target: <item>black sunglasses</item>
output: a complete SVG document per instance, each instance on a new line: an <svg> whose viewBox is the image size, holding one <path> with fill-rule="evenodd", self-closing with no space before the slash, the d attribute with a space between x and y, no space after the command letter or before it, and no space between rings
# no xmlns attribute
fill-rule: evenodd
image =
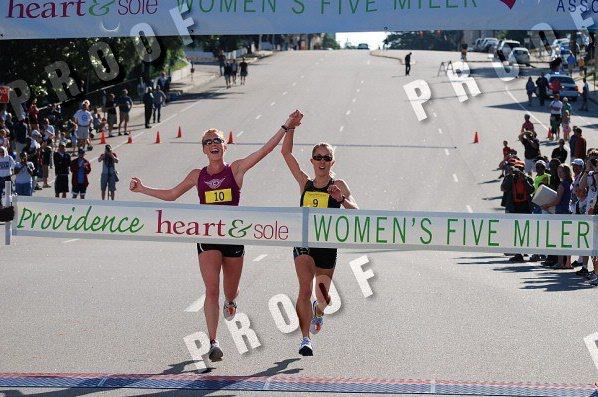
<svg viewBox="0 0 598 397"><path fill-rule="evenodd" d="M224 143L224 140L220 138L212 138L214 139L209 139L202 141L203 146L205 146L213 144L220 144Z"/></svg>
<svg viewBox="0 0 598 397"><path fill-rule="evenodd" d="M328 155L323 155L325 156L319 155L314 155L312 158L313 160L318 161L324 160L326 162L331 162L333 159L333 157Z"/></svg>

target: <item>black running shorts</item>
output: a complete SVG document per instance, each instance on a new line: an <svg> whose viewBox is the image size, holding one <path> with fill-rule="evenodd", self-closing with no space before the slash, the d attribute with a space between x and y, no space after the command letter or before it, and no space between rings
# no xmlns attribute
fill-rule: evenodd
<svg viewBox="0 0 598 397"><path fill-rule="evenodd" d="M215 250L221 252L223 257L231 257L236 258L244 256L244 245L233 245L211 244L207 244L197 243L197 250L199 255L203 252Z"/></svg>
<svg viewBox="0 0 598 397"><path fill-rule="evenodd" d="M323 248L313 248L295 247L293 251L294 259L301 255L307 255L311 257L314 261L316 267L323 269L334 269L336 264L337 256L337 249Z"/></svg>

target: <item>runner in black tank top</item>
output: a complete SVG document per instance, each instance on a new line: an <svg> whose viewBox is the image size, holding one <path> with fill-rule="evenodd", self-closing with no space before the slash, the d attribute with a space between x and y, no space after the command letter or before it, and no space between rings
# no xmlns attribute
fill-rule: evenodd
<svg viewBox="0 0 598 397"><path fill-rule="evenodd" d="M315 334L322 328L324 311L330 300L328 293L336 264L337 249L323 248L298 247L294 249L294 259L299 285L299 293L296 306L303 338L300 344L299 353L305 356L314 355L309 332ZM301 193L300 205L304 207L356 209L357 206L345 181L333 179L331 168L334 164L334 150L329 144L321 143L313 147L311 160L314 170L315 177L311 178L302 170L292 152L293 142L293 130L285 135L282 152L288 167L299 185ZM311 302L312 286L314 278L316 279L316 301Z"/></svg>

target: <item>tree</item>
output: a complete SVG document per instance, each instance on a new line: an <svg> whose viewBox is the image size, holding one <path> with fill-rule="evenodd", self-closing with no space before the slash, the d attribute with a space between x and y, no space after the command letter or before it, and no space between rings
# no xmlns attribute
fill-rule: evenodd
<svg viewBox="0 0 598 397"><path fill-rule="evenodd" d="M322 43L322 47L325 48L339 49L341 48L337 41L330 35L327 32L324 36Z"/></svg>

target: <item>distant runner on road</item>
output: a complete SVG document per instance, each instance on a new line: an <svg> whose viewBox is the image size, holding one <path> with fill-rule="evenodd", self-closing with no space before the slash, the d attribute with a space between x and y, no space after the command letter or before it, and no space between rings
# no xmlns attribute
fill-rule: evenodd
<svg viewBox="0 0 598 397"><path fill-rule="evenodd" d="M191 189L197 188L200 204L238 206L245 174L275 148L288 130L292 130L300 124L303 115L297 110L291 114L275 135L260 149L244 158L228 164L222 159L227 149L223 132L216 129L210 129L204 132L202 140L203 152L208 157L208 165L191 171L180 184L170 189L157 189L144 186L141 180L135 177L130 182L130 191L147 195L166 201L174 201ZM205 297L204 309L210 342L209 358L213 361L221 360L223 353L217 340L217 330L219 318L220 274L222 268L225 300L223 311L225 319L231 321L235 316L237 307L236 300L239 293L239 284L243 266L244 246L197 243L199 264L205 288Z"/></svg>
<svg viewBox="0 0 598 397"><path fill-rule="evenodd" d="M296 309L302 334L302 339L300 343L299 354L306 356L313 356L313 349L309 333L316 334L322 329L324 310L331 300L328 294L336 263L338 249L299 247L295 247L293 252L296 271L299 283L299 292L296 305ZM313 148L311 162L313 166L315 177L311 178L301 169L297 160L292 152L294 132L291 128L285 136L282 149L282 154L289 169L299 185L301 195L300 206L305 207L328 208L336 208L357 209L358 207L347 185L343 180L334 178L334 174L331 170L334 164L334 150L329 143L319 143ZM314 276L316 281L316 300L311 303L312 287Z"/></svg>
<svg viewBox="0 0 598 397"><path fill-rule="evenodd" d="M404 63L405 61L406 75L408 76L410 75L411 65L411 58L412 54L410 51L405 57Z"/></svg>

